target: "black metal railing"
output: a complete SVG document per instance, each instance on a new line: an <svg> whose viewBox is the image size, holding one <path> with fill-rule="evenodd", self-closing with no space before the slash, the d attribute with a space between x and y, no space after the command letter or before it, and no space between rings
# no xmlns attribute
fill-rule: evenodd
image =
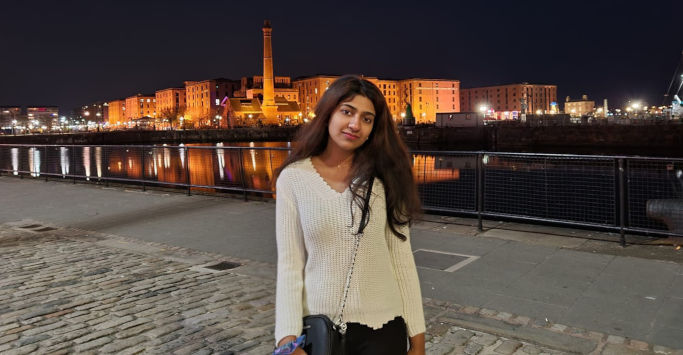
<svg viewBox="0 0 683 355"><path fill-rule="evenodd" d="M683 206L683 158L660 158L521 153L475 152L412 151L413 168L425 210L466 214L478 216L480 229L482 218L507 218L618 230L623 244L625 231L680 236L683 232L673 227L683 220L683 207L663 209L655 206ZM275 169L288 157L289 148L242 147L223 146L219 143L211 146L166 146L0 145L0 172L21 177L45 178L52 177L108 183L112 181L141 185L143 189L151 184L183 189L189 194L194 190L223 191L243 194L245 199L252 193L271 195Z"/></svg>

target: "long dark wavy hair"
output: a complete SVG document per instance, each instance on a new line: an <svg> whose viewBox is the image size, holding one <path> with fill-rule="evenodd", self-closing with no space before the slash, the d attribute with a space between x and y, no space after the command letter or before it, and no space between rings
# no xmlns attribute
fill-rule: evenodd
<svg viewBox="0 0 683 355"><path fill-rule="evenodd" d="M398 231L396 227L408 224L421 213L421 205L412 172L408 150L400 138L384 97L379 89L369 81L354 75L347 75L339 78L330 85L315 108L315 119L300 129L297 135L297 144L290 155L275 173L277 178L282 170L290 164L303 159L319 155L324 151L328 143L329 135L328 126L332 115L341 103L352 100L356 95L361 95L369 99L374 106L375 116L373 128L366 142L356 149L352 165L350 189L354 196L353 200L362 210L364 202L363 188L373 176L381 180L385 188L387 221L392 232L403 241L407 237Z"/></svg>

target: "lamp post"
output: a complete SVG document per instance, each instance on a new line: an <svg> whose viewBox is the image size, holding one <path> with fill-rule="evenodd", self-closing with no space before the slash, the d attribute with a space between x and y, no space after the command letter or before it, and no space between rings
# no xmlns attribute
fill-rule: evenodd
<svg viewBox="0 0 683 355"><path fill-rule="evenodd" d="M479 107L479 111L480 111L484 119L485 117L486 119L486 114L488 110L488 107L485 105L480 105Z"/></svg>

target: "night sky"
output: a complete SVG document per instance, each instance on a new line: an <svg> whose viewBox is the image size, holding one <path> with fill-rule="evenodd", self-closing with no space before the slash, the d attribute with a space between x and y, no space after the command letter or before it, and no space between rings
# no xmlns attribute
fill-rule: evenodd
<svg viewBox="0 0 683 355"><path fill-rule="evenodd" d="M184 80L201 80L221 77L233 79L262 74L262 26L265 18L272 21L275 75L295 78L300 76L353 73L390 79L415 77L457 79L463 88L520 82L557 85L560 103L568 95L574 98L585 93L599 105L603 98L610 99L610 108L623 107L627 99L640 100L650 105L660 105L680 59L683 48L683 2L679 1L462 1L238 1L7 1L3 0L0 7L0 105L58 105L63 115L73 108L97 101L105 101L181 85Z"/></svg>

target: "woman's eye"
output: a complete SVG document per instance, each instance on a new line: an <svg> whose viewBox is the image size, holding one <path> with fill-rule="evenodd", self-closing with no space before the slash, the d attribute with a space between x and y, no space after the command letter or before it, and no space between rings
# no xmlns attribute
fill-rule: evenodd
<svg viewBox="0 0 683 355"><path fill-rule="evenodd" d="M343 109L340 111L345 115L350 115L351 113L349 110Z"/></svg>
<svg viewBox="0 0 683 355"><path fill-rule="evenodd" d="M368 117L365 117L364 120L366 123L371 123L373 122L372 118Z"/></svg>

